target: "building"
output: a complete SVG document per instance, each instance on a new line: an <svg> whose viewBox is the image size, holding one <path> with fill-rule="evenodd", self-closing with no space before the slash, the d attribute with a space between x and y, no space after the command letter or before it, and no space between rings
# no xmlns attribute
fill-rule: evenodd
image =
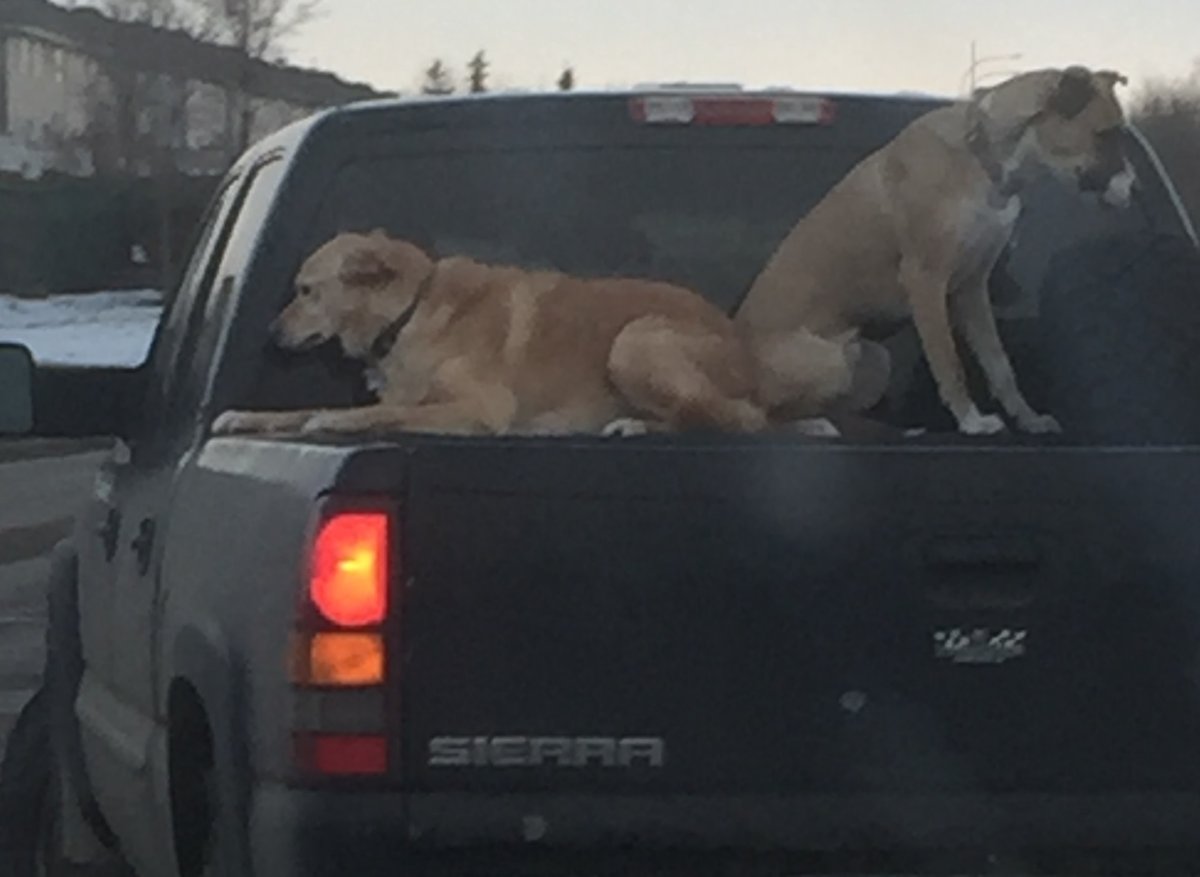
<svg viewBox="0 0 1200 877"><path fill-rule="evenodd" d="M167 168L189 174L220 173L244 145L324 107L384 96L369 86L345 82L332 74L250 59L230 47L202 42L184 33L110 19L91 8L64 8L43 0L0 0L0 170L36 177L49 170L88 176L99 170L148 174Z"/></svg>

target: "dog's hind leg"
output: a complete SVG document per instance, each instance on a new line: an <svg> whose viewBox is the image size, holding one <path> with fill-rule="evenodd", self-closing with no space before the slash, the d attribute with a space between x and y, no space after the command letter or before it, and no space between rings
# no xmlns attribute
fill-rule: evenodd
<svg viewBox="0 0 1200 877"><path fill-rule="evenodd" d="M825 413L834 401L849 396L854 388L856 367L861 350L861 342L847 338L827 339L802 328L795 331L760 334L753 336L751 344L757 370L758 398L772 413L791 418L814 417Z"/></svg>
<svg viewBox="0 0 1200 877"><path fill-rule="evenodd" d="M703 327L684 326L662 317L644 317L629 324L617 336L610 352L608 367L610 379L631 406L639 413L666 424L672 429L709 428L738 432L757 432L767 427L767 416L756 400L753 361L737 337L724 336Z"/></svg>
<svg viewBox="0 0 1200 877"><path fill-rule="evenodd" d="M955 297L952 304L954 319L986 376L992 393L1011 417L1015 419L1021 430L1032 433L1061 433L1061 427L1052 416L1039 414L1029 405L1019 388L1015 373L998 332L986 284L980 283L973 287L964 290Z"/></svg>

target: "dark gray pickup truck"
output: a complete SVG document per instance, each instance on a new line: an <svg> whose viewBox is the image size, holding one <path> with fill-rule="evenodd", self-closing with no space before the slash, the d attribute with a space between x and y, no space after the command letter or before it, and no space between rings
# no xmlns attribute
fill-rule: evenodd
<svg viewBox="0 0 1200 877"><path fill-rule="evenodd" d="M1156 160L1135 130L1127 138L1141 181L1135 208L1111 212L1047 181L1028 192L1017 238L992 283L1005 338L1032 403L1064 423L1061 438L955 436L918 357L871 418L896 428L856 440L711 435L473 439L407 435L368 440L210 438L209 424L224 409L356 404L366 399L361 374L329 350L289 356L269 348L267 329L306 254L339 230L383 228L435 251L588 275L626 273L684 283L732 310L788 228L858 160L937 102L914 99L684 91L368 104L329 113L284 130L242 157L216 195L144 367L129 373L37 370L18 349L0 350L5 386L34 388L5 395L10 431L112 433L122 438L53 566L47 683L25 712L9 746L0 801L15 874L36 864L49 874L103 853L149 876L510 873L793 872L806 867L900 868L998 853L1111 867L1117 856L1186 854L1200 846L1200 555L1194 510L1200 493L1200 262L1193 232Z"/></svg>

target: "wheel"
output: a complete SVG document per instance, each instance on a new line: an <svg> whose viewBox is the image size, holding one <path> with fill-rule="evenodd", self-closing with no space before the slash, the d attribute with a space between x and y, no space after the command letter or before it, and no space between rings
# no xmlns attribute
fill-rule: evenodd
<svg viewBox="0 0 1200 877"><path fill-rule="evenodd" d="M77 556L68 542L62 542L54 550L48 584L48 609L46 681L49 690L50 740L57 764L66 772L78 794L78 803L85 822L100 843L110 850L116 849L116 840L95 803L88 784L77 720L74 713L74 706L83 673L84 663L79 635L78 589L77 584L78 569Z"/></svg>
<svg viewBox="0 0 1200 877"><path fill-rule="evenodd" d="M52 717L49 688L43 686L33 696L22 711L9 737L3 761L0 765L0 872L7 877L82 877L99 873L85 866L77 866L67 861L63 854L59 773L50 740ZM104 877L132 877L126 866L115 856L104 861Z"/></svg>
<svg viewBox="0 0 1200 877"><path fill-rule="evenodd" d="M47 585L48 613L46 661L42 685L22 710L10 734L0 772L0 867L0 874L24 877L31 875L50 877L80 873L63 859L60 795L64 786L77 793L85 775L73 705L82 673L83 661L78 638L78 613L75 582L76 558L68 543L61 543L54 551ZM84 820L102 846L112 850L116 843L94 804L88 796L71 804L78 806ZM120 859L113 854L107 860L115 873L121 871Z"/></svg>
<svg viewBox="0 0 1200 877"><path fill-rule="evenodd" d="M49 700L45 687L38 690L22 710L8 738L3 760L0 764L0 861L2 873L16 877L35 877L40 874L55 874L43 848L48 847L57 830L55 820L46 818L56 803L52 793Z"/></svg>
<svg viewBox="0 0 1200 877"><path fill-rule="evenodd" d="M1200 276L1200 254L1188 239L1162 236L1124 237L1091 241L1057 256L1049 267L1042 295L1037 358L1048 409L1061 421L1067 439L1099 444L1188 444L1200 442L1200 355L1200 304L1197 300L1197 280Z"/></svg>

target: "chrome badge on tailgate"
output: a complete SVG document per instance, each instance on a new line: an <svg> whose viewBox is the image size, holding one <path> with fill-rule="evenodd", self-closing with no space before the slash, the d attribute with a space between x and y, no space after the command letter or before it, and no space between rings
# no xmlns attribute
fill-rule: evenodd
<svg viewBox="0 0 1200 877"><path fill-rule="evenodd" d="M662 768L665 760L665 741L658 737L630 737L484 736L470 737L440 736L430 739L428 750L428 766L438 768L521 768L547 766L567 769L600 768L626 769L639 767Z"/></svg>
<svg viewBox="0 0 1200 877"><path fill-rule="evenodd" d="M937 630L933 633L934 654L937 659L948 660L955 664L996 665L1026 656L1027 631L1007 628L996 630L988 628L953 628Z"/></svg>

